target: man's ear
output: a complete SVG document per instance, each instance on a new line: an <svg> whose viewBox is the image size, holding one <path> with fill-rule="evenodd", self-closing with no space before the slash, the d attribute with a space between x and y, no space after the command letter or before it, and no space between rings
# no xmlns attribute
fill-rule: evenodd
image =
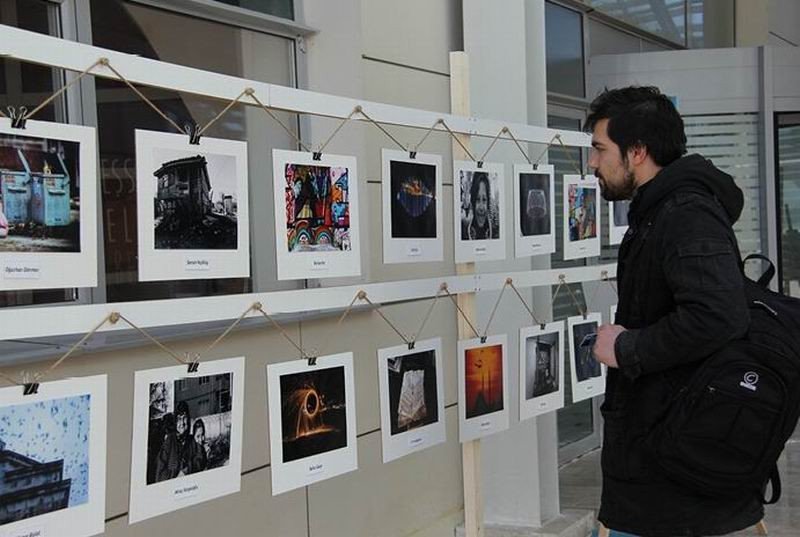
<svg viewBox="0 0 800 537"><path fill-rule="evenodd" d="M630 163L635 166L641 165L647 159L649 154L647 149L645 145L640 144L636 144L628 148L627 154L627 158Z"/></svg>

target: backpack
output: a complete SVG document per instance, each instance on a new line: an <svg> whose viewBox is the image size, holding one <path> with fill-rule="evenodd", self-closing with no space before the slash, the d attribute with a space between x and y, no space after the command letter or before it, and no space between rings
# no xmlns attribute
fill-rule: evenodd
<svg viewBox="0 0 800 537"><path fill-rule="evenodd" d="M764 504L773 504L780 498L781 488L777 462L786 442L794 431L800 416L800 300L771 291L767 288L776 268L765 256L751 255L741 261L744 288L751 318L747 335L732 341L703 361L678 393L664 416L651 432L647 440L648 445L666 476L702 494L722 497L734 495L741 496L743 490L752 489ZM766 261L770 267L756 282L744 275L744 262L755 258ZM772 498L766 501L765 492L770 481L772 485Z"/></svg>

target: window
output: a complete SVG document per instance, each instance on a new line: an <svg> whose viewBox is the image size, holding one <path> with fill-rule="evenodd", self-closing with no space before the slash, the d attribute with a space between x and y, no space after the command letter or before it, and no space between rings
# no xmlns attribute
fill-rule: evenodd
<svg viewBox="0 0 800 537"><path fill-rule="evenodd" d="M123 83L104 79L96 79L98 131L101 168L106 296L108 302L231 294L268 290L277 285L271 256L275 240L271 233L262 234L259 241L251 241L251 278L144 282L138 280L136 198L135 129L174 132L173 128ZM92 34L94 45L201 69L289 86L294 85L294 40L173 13L118 0L92 0ZM294 142L263 111L251 106L240 105L233 108L207 131L208 137L250 141L248 157L251 207L251 229L273 229L270 205L255 200L270 200L271 174L264 174L261 170L272 170L271 151L273 147L294 148ZM154 88L139 88L161 110L179 124L194 123L204 125L221 111L228 103ZM281 120L297 129L296 115L280 113ZM184 46L188 39L193 47ZM249 2L265 5L269 2Z"/></svg>
<svg viewBox="0 0 800 537"><path fill-rule="evenodd" d="M757 114L729 114L727 115L712 115L684 116L688 153L698 153L711 160L718 168L732 176L737 184L744 192L744 209L734 228L742 255L762 252L761 233L762 220L761 215L761 194L759 168L759 119ZM755 271L751 276L759 274L757 264L751 264L746 269Z"/></svg>
<svg viewBox="0 0 800 537"><path fill-rule="evenodd" d="M215 1L226 4L283 18L294 19L294 4L293 0L215 0Z"/></svg>
<svg viewBox="0 0 800 537"><path fill-rule="evenodd" d="M546 7L546 65L547 91L574 97L585 97L584 75L583 36L582 16L578 12L547 2Z"/></svg>
<svg viewBox="0 0 800 537"><path fill-rule="evenodd" d="M714 48L735 47L734 35L735 29L735 3L724 0L689 0L689 47L694 48Z"/></svg>
<svg viewBox="0 0 800 537"><path fill-rule="evenodd" d="M585 0L591 7L642 30L646 31L678 44L686 45L686 5L685 0Z"/></svg>

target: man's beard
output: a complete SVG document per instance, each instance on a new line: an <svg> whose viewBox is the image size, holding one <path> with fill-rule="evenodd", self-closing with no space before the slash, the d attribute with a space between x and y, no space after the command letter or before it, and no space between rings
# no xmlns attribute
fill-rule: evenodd
<svg viewBox="0 0 800 537"><path fill-rule="evenodd" d="M626 170L624 174L623 179L619 184L611 184L602 178L599 179L599 183L601 188L602 197L607 201L619 201L631 199L636 188L635 178L633 172Z"/></svg>

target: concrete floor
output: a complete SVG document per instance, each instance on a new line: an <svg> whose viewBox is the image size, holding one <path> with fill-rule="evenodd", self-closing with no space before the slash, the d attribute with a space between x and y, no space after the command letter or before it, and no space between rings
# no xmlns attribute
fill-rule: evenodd
<svg viewBox="0 0 800 537"><path fill-rule="evenodd" d="M779 463L783 487L782 497L776 505L766 506L765 520L770 537L800 537L800 439L797 435L788 443ZM588 509L596 511L599 506L601 487L600 450L595 450L561 467L560 472L560 498L562 511L569 509ZM759 535L754 528L732 534L736 537L747 537Z"/></svg>

